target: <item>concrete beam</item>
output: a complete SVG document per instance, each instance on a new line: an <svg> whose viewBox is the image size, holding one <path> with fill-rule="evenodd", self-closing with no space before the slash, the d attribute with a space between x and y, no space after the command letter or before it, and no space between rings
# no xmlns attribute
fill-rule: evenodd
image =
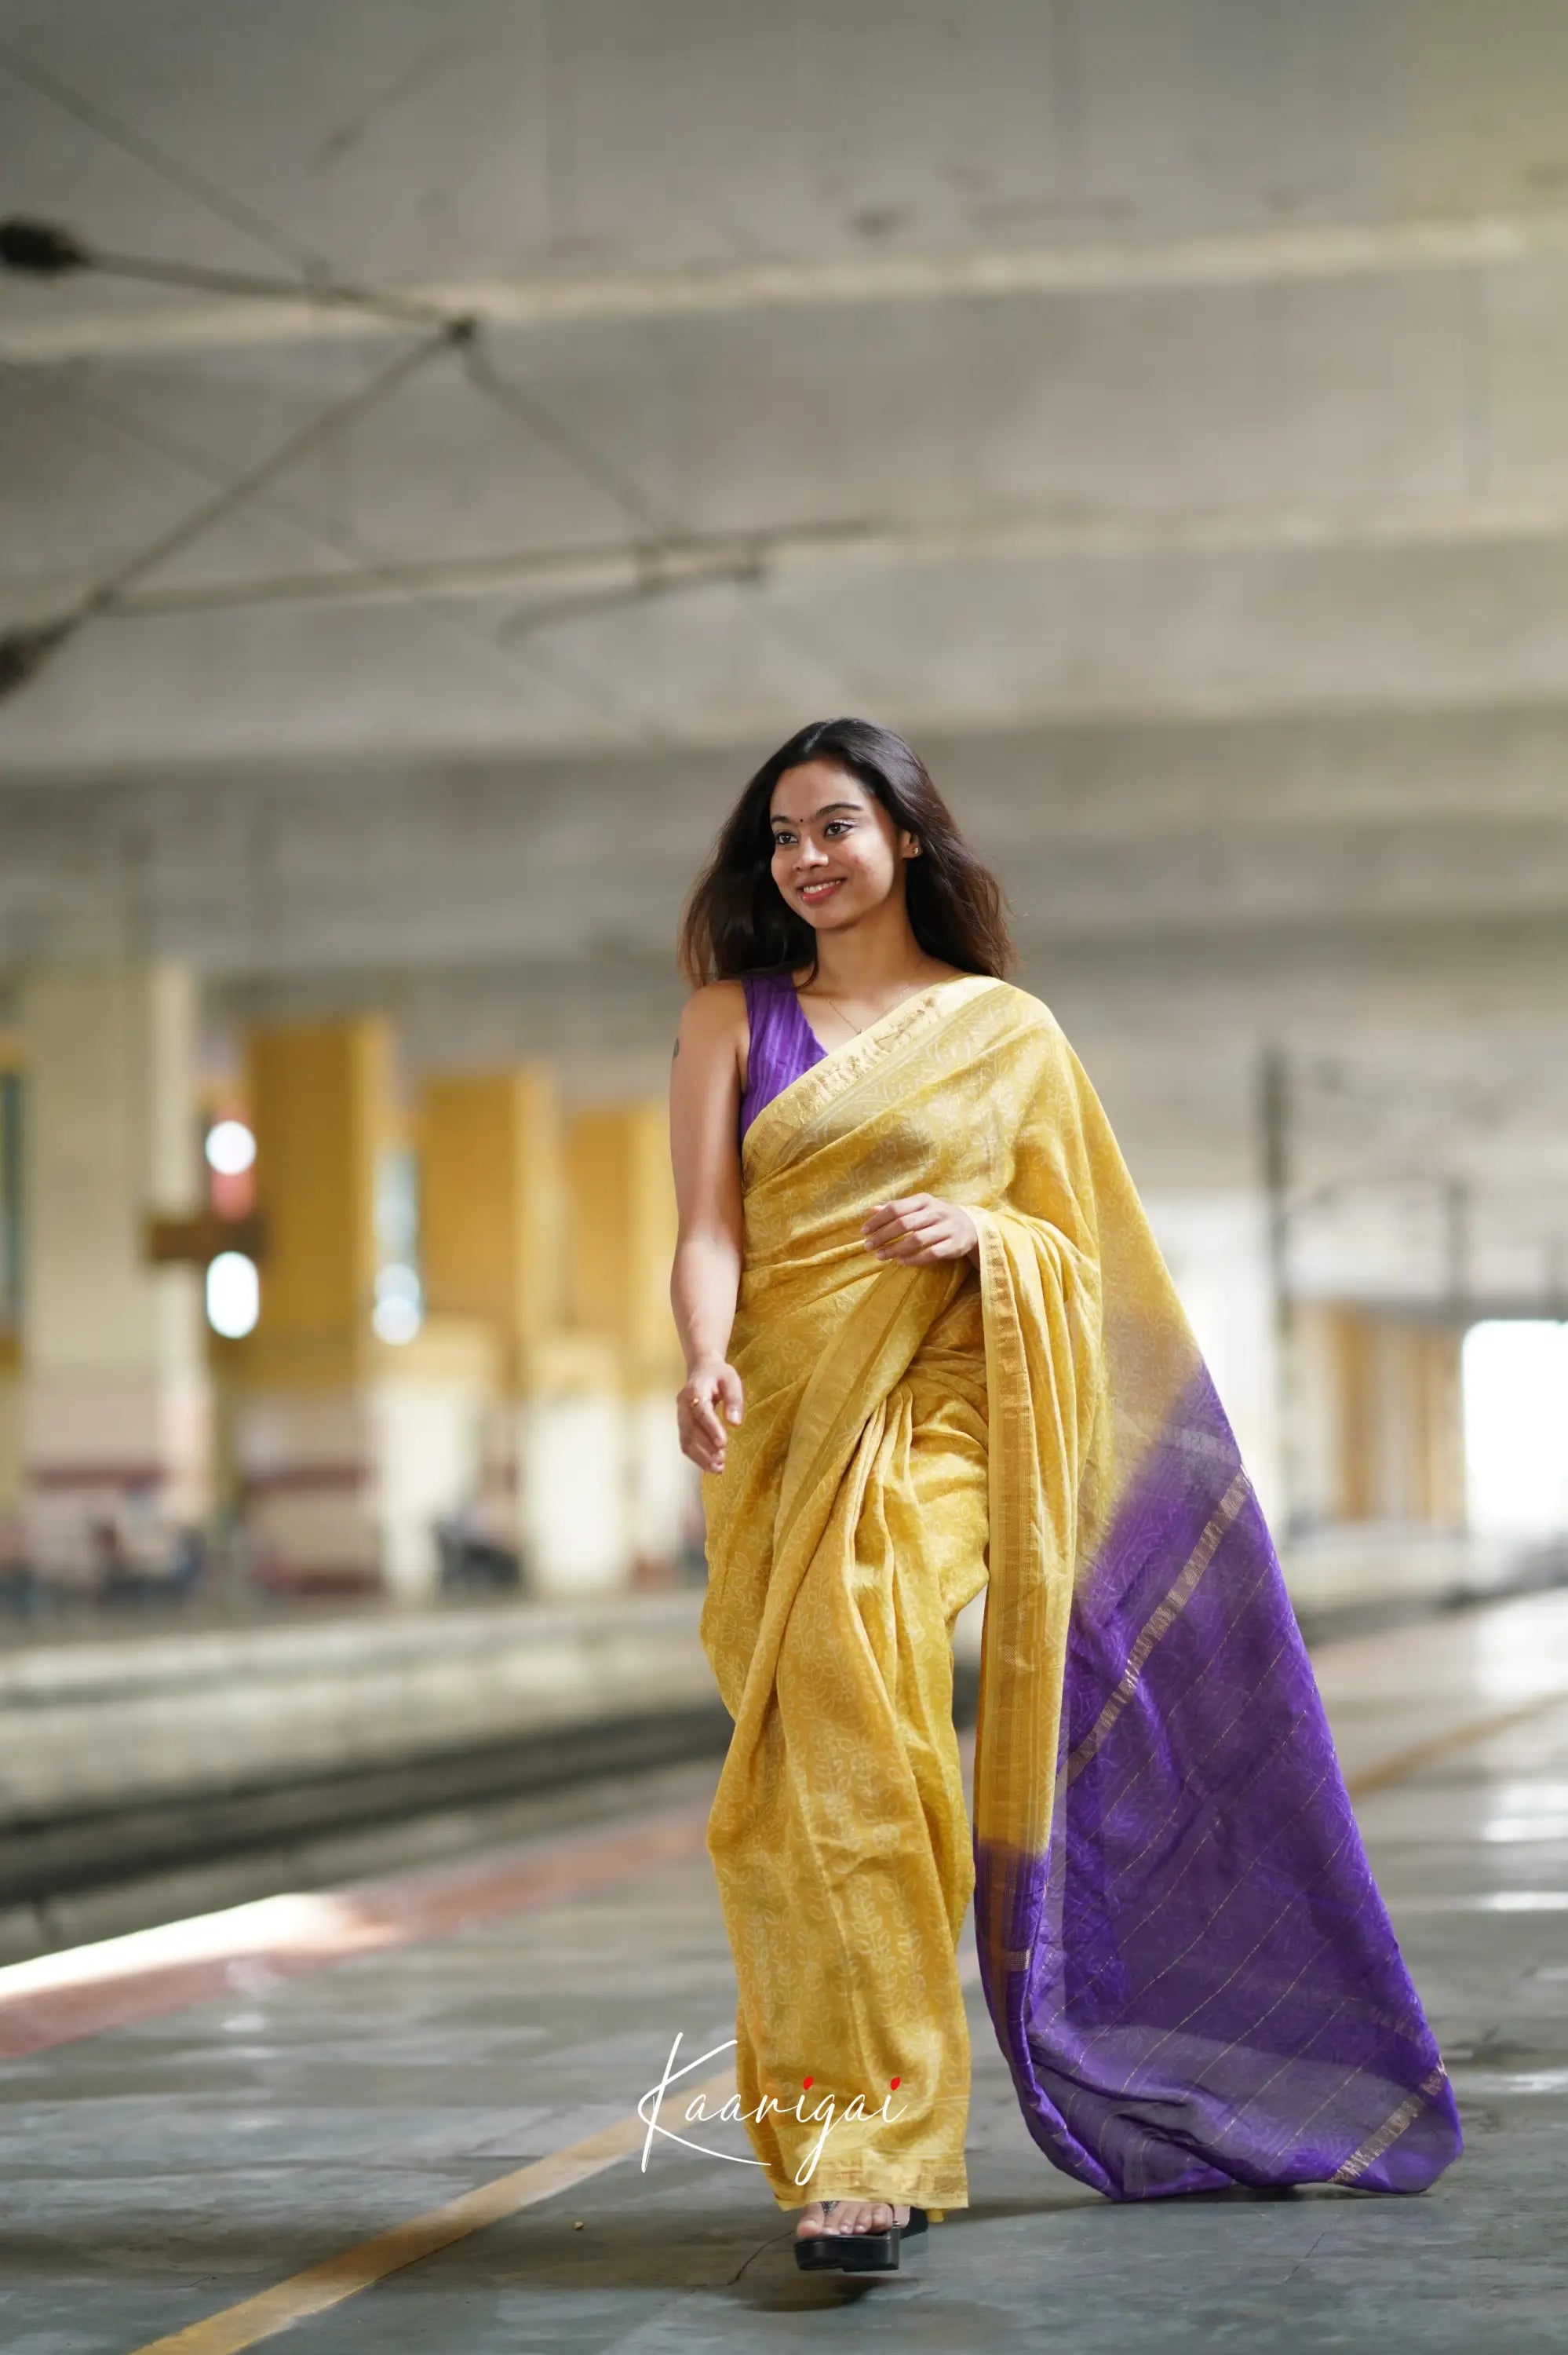
<svg viewBox="0 0 1568 2355"><path fill-rule="evenodd" d="M205 613L93 624L6 707L9 765L63 773L277 754L304 763L336 758L555 754L748 742L761 753L814 712L862 709L915 735L1274 715L1307 720L1345 712L1556 708L1568 660L1568 581L1555 543L1523 541L1446 552L1403 549L1188 551L1135 564L1019 559L887 569L849 562L746 588L714 582L678 599L633 600L553 616L548 626L515 634L515 600Z"/></svg>
<svg viewBox="0 0 1568 2355"><path fill-rule="evenodd" d="M950 524L889 527L853 520L580 549L530 549L153 585L127 592L111 610L126 617L172 615L264 606L402 603L516 593L546 609L556 601L653 598L717 584L817 574L847 566L886 571L984 561L1137 560L1155 556L1493 546L1568 539L1568 491L1529 496L1380 499L1310 506L1170 509L1150 513L1039 513ZM73 609L94 586L90 578L65 576L0 587L0 607L9 621L43 620Z"/></svg>
<svg viewBox="0 0 1568 2355"><path fill-rule="evenodd" d="M1270 285L1423 272L1472 271L1541 256L1568 256L1568 215L1543 212L1261 229L1211 236L1031 245L964 246L936 252L873 251L717 263L674 272L594 272L504 280L448 280L376 289L377 293L433 315L521 329L1019 296L1058 297ZM97 304L75 296L29 304L0 327L0 359L19 366L406 335L408 325L372 310L306 298L209 299Z"/></svg>

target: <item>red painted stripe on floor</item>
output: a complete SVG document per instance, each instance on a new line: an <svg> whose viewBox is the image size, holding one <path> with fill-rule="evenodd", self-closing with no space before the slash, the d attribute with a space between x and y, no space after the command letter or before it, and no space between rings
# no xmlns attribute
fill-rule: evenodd
<svg viewBox="0 0 1568 2355"><path fill-rule="evenodd" d="M579 1895L703 1852L707 1810L705 1803L461 1864L379 1879L332 1891L292 1893L0 1969L0 2057L18 2057L225 1998L254 1997L277 1979L327 1966L369 1952L438 1940L483 1922ZM1568 1702L1568 1693L1555 1690L1485 1719L1473 1720L1396 1754L1352 1778L1348 1788L1358 1798L1435 1764L1454 1749L1493 1736Z"/></svg>
<svg viewBox="0 0 1568 2355"><path fill-rule="evenodd" d="M18 2057L227 1997L254 1996L276 1981L373 1951L436 1940L481 1923L585 1893L703 1852L707 1809L705 1804L476 1862L379 1880L335 1891L283 1896L0 1969L0 2057Z"/></svg>

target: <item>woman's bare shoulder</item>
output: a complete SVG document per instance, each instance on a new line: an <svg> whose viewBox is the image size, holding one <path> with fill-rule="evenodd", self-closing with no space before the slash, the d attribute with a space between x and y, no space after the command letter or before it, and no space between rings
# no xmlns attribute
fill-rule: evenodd
<svg viewBox="0 0 1568 2355"><path fill-rule="evenodd" d="M679 1038L682 1047L710 1050L739 1042L747 1034L747 1023L745 993L741 983L731 979L704 984L693 991L682 1010L679 1026Z"/></svg>
<svg viewBox="0 0 1568 2355"><path fill-rule="evenodd" d="M689 1020L704 1029L722 1028L744 1018L746 1011L745 988L739 980L726 979L703 984L694 989L686 1000L682 1016L683 1023Z"/></svg>

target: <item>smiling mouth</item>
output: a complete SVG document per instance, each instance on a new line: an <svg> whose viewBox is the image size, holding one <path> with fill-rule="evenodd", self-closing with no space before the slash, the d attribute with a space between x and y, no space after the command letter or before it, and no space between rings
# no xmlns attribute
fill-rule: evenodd
<svg viewBox="0 0 1568 2355"><path fill-rule="evenodd" d="M842 879L832 879L818 882L798 886L798 896L803 900L814 903L824 899L840 887Z"/></svg>

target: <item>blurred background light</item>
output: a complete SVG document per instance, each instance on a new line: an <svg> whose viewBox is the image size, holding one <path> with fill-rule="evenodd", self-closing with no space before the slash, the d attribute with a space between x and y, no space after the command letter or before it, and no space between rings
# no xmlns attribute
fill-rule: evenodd
<svg viewBox="0 0 1568 2355"><path fill-rule="evenodd" d="M217 1123L207 1134L205 1144L206 1157L210 1167L221 1176L238 1176L250 1169L256 1158L255 1138L249 1128L238 1119L226 1118Z"/></svg>
<svg viewBox="0 0 1568 2355"><path fill-rule="evenodd" d="M207 1321L215 1332L227 1338L242 1338L254 1329L260 1314L260 1278L256 1263L238 1252L224 1252L211 1262L207 1271L206 1295Z"/></svg>
<svg viewBox="0 0 1568 2355"><path fill-rule="evenodd" d="M423 1321L422 1294L418 1277L412 1267L397 1263L384 1267L377 1275L372 1325L378 1338L397 1347L413 1340Z"/></svg>

